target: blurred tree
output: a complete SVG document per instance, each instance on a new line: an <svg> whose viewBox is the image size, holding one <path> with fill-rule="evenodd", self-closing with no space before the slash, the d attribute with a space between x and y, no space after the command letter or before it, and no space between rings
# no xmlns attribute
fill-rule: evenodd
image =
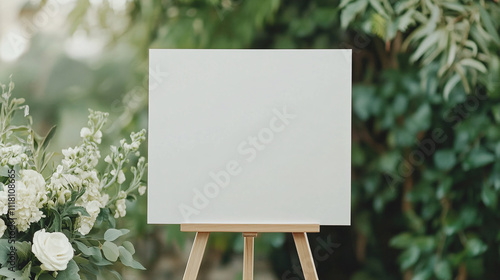
<svg viewBox="0 0 500 280"><path fill-rule="evenodd" d="M341 1L266 0L153 0L110 1L78 0L69 16L70 32L80 32L106 39L108 43L107 52L90 71L102 73L97 77L80 80L81 88L104 94L119 92L120 124L126 129L138 124L137 114L145 121L148 67L147 48L353 48L353 73L352 220L352 228L324 227L320 235L311 235L311 247L320 249L333 242L324 261L317 260L321 279L496 279L500 269L497 264L500 257L499 195L500 191L500 85L499 35L500 9L497 1L448 0L444 1L345 0ZM145 243L143 255L151 260L149 268L158 260L157 255L183 251L178 247L186 238L174 226L165 228L144 227L145 212L137 212L136 224L143 236L138 242ZM281 235L258 238L258 253L271 257L277 279L301 279L300 270L295 269L296 259L288 257L294 250L289 237ZM214 259L223 261L233 254L241 251L241 236L221 234L212 239L211 247ZM154 247L150 244L161 244L166 233L168 244ZM152 270L148 279L163 277ZM69 96L69 86L63 86L64 92Z"/></svg>

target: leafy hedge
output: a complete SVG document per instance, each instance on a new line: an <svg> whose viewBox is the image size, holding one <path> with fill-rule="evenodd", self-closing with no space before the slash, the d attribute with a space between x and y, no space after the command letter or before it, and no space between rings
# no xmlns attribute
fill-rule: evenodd
<svg viewBox="0 0 500 280"><path fill-rule="evenodd" d="M147 48L353 48L353 114L352 183L353 226L348 230L344 228L324 228L322 238L331 237L341 245L332 255L335 260L317 263L321 279L494 279L500 272L499 260L500 230L500 90L500 38L499 34L500 8L496 1L383 0L303 1L256 0L248 1L144 1L134 0L128 12L130 25L119 38L129 40L145 58ZM290 241L276 243L273 238L264 240L281 248L270 253L278 276L282 279L295 279L288 273L291 263L287 259ZM226 239L225 246L218 246L227 251L238 250L231 244L239 244L241 239ZM316 236L312 236L312 246L317 245Z"/></svg>

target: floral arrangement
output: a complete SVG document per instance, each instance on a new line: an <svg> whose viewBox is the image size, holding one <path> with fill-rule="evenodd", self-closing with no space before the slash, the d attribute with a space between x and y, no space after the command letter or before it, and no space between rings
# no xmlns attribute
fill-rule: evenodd
<svg viewBox="0 0 500 280"><path fill-rule="evenodd" d="M135 251L133 244L120 238L129 232L127 229L116 229L116 219L126 215L126 200L134 200L137 194L144 195L146 188L142 181L147 164L144 157L140 157L139 148L145 138L145 130L130 134L130 142L123 138L118 146L110 146L109 152L101 162L100 146L102 135L102 129L108 117L107 113L89 110L88 126L81 129L82 143L75 147L62 150L62 160L51 170L48 166L54 153L48 152L47 147L56 130L52 129L44 138L34 133L28 105L24 105L24 99L10 97L14 86L12 80L8 86L2 84L0 120L0 237L0 279L63 279L96 279L100 275L113 275L117 279L121 279L120 274L111 268L113 263L118 262L135 269L145 269L140 263L132 258ZM15 114L20 111L24 116ZM14 125L17 121L22 124Z"/></svg>

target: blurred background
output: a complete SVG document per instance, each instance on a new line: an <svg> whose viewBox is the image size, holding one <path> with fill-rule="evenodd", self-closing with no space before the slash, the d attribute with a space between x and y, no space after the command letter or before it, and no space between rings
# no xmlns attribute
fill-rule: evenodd
<svg viewBox="0 0 500 280"><path fill-rule="evenodd" d="M161 70L148 68L148 48L176 48L353 49L352 204L352 227L322 227L321 233L309 235L320 279L358 280L389 279L497 279L500 274L500 74L500 7L498 1L439 0L342 0L141 0L18 0L0 2L0 82L8 83L10 74L16 85L15 96L27 98L38 134L44 134L55 123L59 129L50 149L54 151L79 143L79 129L85 125L88 108L110 112L111 119L106 128L104 144L115 143L132 132L147 127L148 72L154 71L161 80ZM130 205L127 217L121 220L122 226L132 228L138 258L148 271L138 272L118 267L127 279L181 279L194 235L179 232L179 226L154 226L146 224L146 200L142 196L136 205ZM303 280L292 237L285 234L262 234L256 241L256 279ZM241 234L212 234L199 279L241 279L243 240Z"/></svg>

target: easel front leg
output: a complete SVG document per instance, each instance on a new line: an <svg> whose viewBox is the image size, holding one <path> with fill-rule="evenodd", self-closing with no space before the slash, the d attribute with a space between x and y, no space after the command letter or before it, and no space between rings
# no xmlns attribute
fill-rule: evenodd
<svg viewBox="0 0 500 280"><path fill-rule="evenodd" d="M319 280L316 270L309 243L307 237L307 235L304 231L299 233L293 233L293 235L301 264L305 279L306 280Z"/></svg>
<svg viewBox="0 0 500 280"><path fill-rule="evenodd" d="M244 259L243 276L243 280L253 280L254 266L254 239L257 235L257 233L243 233L244 239Z"/></svg>
<svg viewBox="0 0 500 280"><path fill-rule="evenodd" d="M184 275L183 280L196 280L200 267L203 256L206 246L210 233L208 232L197 232L193 245L188 262Z"/></svg>

